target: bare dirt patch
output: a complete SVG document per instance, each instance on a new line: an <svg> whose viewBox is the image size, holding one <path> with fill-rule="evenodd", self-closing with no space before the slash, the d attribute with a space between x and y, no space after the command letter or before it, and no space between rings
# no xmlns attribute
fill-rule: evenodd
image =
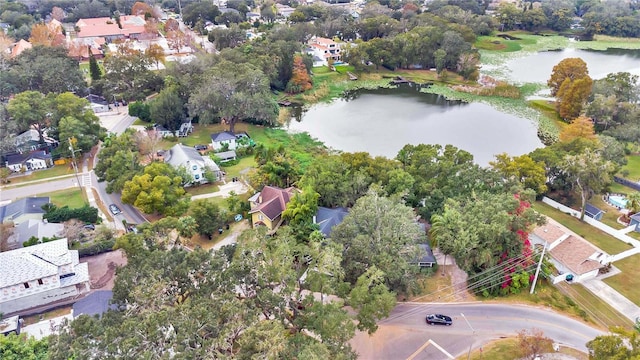
<svg viewBox="0 0 640 360"><path fill-rule="evenodd" d="M91 287L91 289L112 290L114 285L115 273L116 268L127 264L126 256L122 250L117 250L97 255L81 258L79 262L84 262L88 263Z"/></svg>

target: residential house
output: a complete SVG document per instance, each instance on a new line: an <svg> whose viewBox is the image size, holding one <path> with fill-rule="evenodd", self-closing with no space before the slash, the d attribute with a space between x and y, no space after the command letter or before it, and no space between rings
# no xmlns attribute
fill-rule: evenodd
<svg viewBox="0 0 640 360"><path fill-rule="evenodd" d="M23 243L34 237L40 240L44 238L52 239L53 238L62 238L64 233L65 224L57 223L49 223L48 221L40 219L28 219L21 222L14 228L13 234L9 237L8 242L9 247L14 248L19 248L23 246Z"/></svg>
<svg viewBox="0 0 640 360"><path fill-rule="evenodd" d="M596 277L601 269L610 263L610 256L580 237L571 234L559 225L551 222L536 228L530 233L529 238L532 244L542 245L546 247L553 263L560 275L555 277L553 283L569 280L580 282Z"/></svg>
<svg viewBox="0 0 640 360"><path fill-rule="evenodd" d="M45 212L42 208L43 205L50 203L50 197L29 197L20 199L0 207L0 219L2 223L12 222L16 225L18 225L24 221L31 219L36 219L41 221Z"/></svg>
<svg viewBox="0 0 640 360"><path fill-rule="evenodd" d="M224 132L215 133L211 135L212 145L214 151L219 151L223 150L225 151L230 150L234 150L238 147L236 141L237 139L235 134L231 132L227 131L222 131Z"/></svg>
<svg viewBox="0 0 640 360"><path fill-rule="evenodd" d="M247 12L246 14L246 18L248 22L253 23L260 20L261 19L261 15L259 13L251 12Z"/></svg>
<svg viewBox="0 0 640 360"><path fill-rule="evenodd" d="M334 209L323 207L318 207L316 214L313 218L313 223L318 225L320 230L325 238L330 238L331 232L334 227L342 222L344 218L348 213L348 209L340 207Z"/></svg>
<svg viewBox="0 0 640 360"><path fill-rule="evenodd" d="M90 102L90 106L94 113L98 113L107 112L111 110L111 109L107 100L102 96L91 94L90 94L84 98Z"/></svg>
<svg viewBox="0 0 640 360"><path fill-rule="evenodd" d="M192 133L193 131L193 126L191 122L192 121L189 121L181 123L180 127L177 132L177 136L180 137L185 137Z"/></svg>
<svg viewBox="0 0 640 360"><path fill-rule="evenodd" d="M630 216L630 224L631 226L635 225L635 230L633 231L640 232L640 212L638 213L636 213Z"/></svg>
<svg viewBox="0 0 640 360"><path fill-rule="evenodd" d="M599 221L601 220L603 215L604 215L604 211L588 203L587 203L585 207L585 215Z"/></svg>
<svg viewBox="0 0 640 360"><path fill-rule="evenodd" d="M0 284L0 312L6 314L12 314L32 308L45 306L61 300L73 299L90 290L90 281L87 263L79 263L78 250L69 250L66 238L45 243L0 253Z"/></svg>
<svg viewBox="0 0 640 360"><path fill-rule="evenodd" d="M287 204L293 196L298 190L292 187L284 189L277 187L269 186L265 186L262 191L256 194L249 199L251 207L250 212L253 226L265 226L270 230L276 229L282 221L282 214L286 208Z"/></svg>
<svg viewBox="0 0 640 360"><path fill-rule="evenodd" d="M215 153L215 155L219 160L221 162L226 162L230 161L235 160L237 159L237 155L235 151L233 150L228 150L230 151L218 152L220 153Z"/></svg>
<svg viewBox="0 0 640 360"><path fill-rule="evenodd" d="M192 174L192 181L186 184L185 186L207 183L208 181L204 173L208 170L215 174L216 180L220 180L222 177L222 173L218 165L213 160L208 157L201 155L195 148L186 146L181 144L176 144L168 151L164 153L164 161L175 168L184 167L188 173Z"/></svg>
<svg viewBox="0 0 640 360"><path fill-rule="evenodd" d="M320 37L314 37L309 40L307 53L311 55L315 58L319 58L323 61L323 65L328 65L328 60L331 59L334 61L341 61L341 45L331 39L324 38Z"/></svg>
<svg viewBox="0 0 640 360"><path fill-rule="evenodd" d="M415 260L415 264L420 268L429 268L433 267L437 264L436 259L431 248L429 244L426 243L418 244L421 251L422 256Z"/></svg>
<svg viewBox="0 0 640 360"><path fill-rule="evenodd" d="M100 45L105 43L103 38L94 39L90 38L88 39L76 39L69 44L69 56L79 61L89 61L92 55L96 59L104 59L104 53Z"/></svg>
<svg viewBox="0 0 640 360"><path fill-rule="evenodd" d="M116 40L133 39L139 39L145 31L146 22L143 16L125 15L120 15L120 26L116 20L109 17L91 18L84 18L77 21L75 26L78 30L76 34L78 38L103 38L108 42L112 42Z"/></svg>
<svg viewBox="0 0 640 360"><path fill-rule="evenodd" d="M154 127L156 132L162 136L162 137L166 137L175 136L174 132L173 132L162 125L155 125Z"/></svg>
<svg viewBox="0 0 640 360"><path fill-rule="evenodd" d="M29 153L19 154L13 154L5 156L5 166L14 172L38 170L47 168L54 165L53 164L52 156L43 150L40 150Z"/></svg>
<svg viewBox="0 0 640 360"><path fill-rule="evenodd" d="M49 137L47 131L43 131L43 139L44 143L41 142L40 135L36 129L30 129L18 135L14 138L16 149L20 153L32 151L39 150L43 148L43 146L47 148L56 148L59 144L59 142L53 138Z"/></svg>
<svg viewBox="0 0 640 360"><path fill-rule="evenodd" d="M26 50L30 49L34 46L31 43L23 39L22 39L15 43L14 43L11 49L11 53L10 58L14 58L18 56L23 52Z"/></svg>
<svg viewBox="0 0 640 360"><path fill-rule="evenodd" d="M275 4L277 13L285 18L288 18L295 10L295 9L289 6L278 3Z"/></svg>

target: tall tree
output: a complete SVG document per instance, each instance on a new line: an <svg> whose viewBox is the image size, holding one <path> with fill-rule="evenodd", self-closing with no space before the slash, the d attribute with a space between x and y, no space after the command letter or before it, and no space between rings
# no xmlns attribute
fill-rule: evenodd
<svg viewBox="0 0 640 360"><path fill-rule="evenodd" d="M551 88L551 95L555 97L565 80L569 79L571 82L582 78L589 77L588 72L587 65L581 58L568 58L561 61L556 65L554 67L550 79L547 81L547 85Z"/></svg>
<svg viewBox="0 0 640 360"><path fill-rule="evenodd" d="M197 232L210 238L215 234L224 226L226 219L226 212L223 210L216 204L209 200L203 199L192 202L189 208L189 214L195 221Z"/></svg>
<svg viewBox="0 0 640 360"><path fill-rule="evenodd" d="M155 162L145 167L142 175L136 175L129 181L125 182L122 192L122 202L134 205L146 213L151 214L156 213L166 215L182 215L188 208L189 200L182 186L183 180L169 164Z"/></svg>
<svg viewBox="0 0 640 360"><path fill-rule="evenodd" d="M179 129L181 124L185 118L184 104L178 94L176 86L170 86L164 88L150 103L149 107L151 120L158 124L165 126L168 129L174 132Z"/></svg>
<svg viewBox="0 0 640 360"><path fill-rule="evenodd" d="M356 285L357 279L373 265L384 273L385 284L392 290L402 292L410 292L414 290L416 269L411 263L420 256L420 250L417 244L421 237L421 231L419 225L415 221L412 209L404 205L397 199L392 199L380 196L376 190L372 188L366 195L359 199L344 220L332 230L332 239L344 247L343 262L347 281Z"/></svg>
<svg viewBox="0 0 640 360"><path fill-rule="evenodd" d="M287 92L294 94L303 92L312 88L312 84L311 79L307 71L305 64L303 63L303 59L301 55L295 55L293 62L293 73L291 78L287 86Z"/></svg>
<svg viewBox="0 0 640 360"><path fill-rule="evenodd" d="M155 73L148 69L152 64L152 60L142 52L131 48L124 44L118 46L117 51L109 53L105 58L103 63L105 74L101 82L104 95L110 99L114 96L127 99L127 100L144 98L146 94L157 91L162 83L162 79Z"/></svg>
<svg viewBox="0 0 640 360"><path fill-rule="evenodd" d="M576 118L568 125L564 127L559 136L560 141L568 143L573 141L577 139L581 139L590 142L595 143L597 142L597 138L595 134L594 125L592 119L585 116L581 116Z"/></svg>
<svg viewBox="0 0 640 360"><path fill-rule="evenodd" d="M615 169L614 165L610 162L603 159L599 153L587 148L584 152L576 155L566 155L562 165L562 169L568 177L575 189L579 192L581 200L581 210L580 219L584 220L586 205L587 200L594 194L605 188L611 181L612 173Z"/></svg>
<svg viewBox="0 0 640 360"><path fill-rule="evenodd" d="M206 80L196 89L190 98L188 105L191 117L198 117L202 124L212 123L216 118L229 125L230 132L234 132L236 122L247 119L272 124L276 118L278 109L277 104L270 94L267 79L261 71L249 64L236 64L224 61L208 71Z"/></svg>
<svg viewBox="0 0 640 360"><path fill-rule="evenodd" d="M574 80L567 78L564 80L556 94L556 108L562 118L566 120L570 120L579 116L591 92L593 80L588 76Z"/></svg>
<svg viewBox="0 0 640 360"><path fill-rule="evenodd" d="M93 82L94 81L99 80L102 76L102 72L94 55L92 51L89 48L89 68L90 76Z"/></svg>
<svg viewBox="0 0 640 360"><path fill-rule="evenodd" d="M69 57L67 51L64 47L57 47L35 46L31 49L26 50L13 60L9 69L10 81L15 87L16 93L28 90L38 91L44 94L52 93L73 92L79 95L83 95L86 89L86 83L77 61Z"/></svg>
<svg viewBox="0 0 640 360"><path fill-rule="evenodd" d="M640 356L640 337L637 331L633 330L628 330L620 328L613 328L611 334L598 336L586 344L589 354L589 358L595 360L612 360L635 359Z"/></svg>
<svg viewBox="0 0 640 360"><path fill-rule="evenodd" d="M16 95L7 105L7 110L12 119L18 124L20 131L25 131L32 127L39 132L40 142L44 142L43 133L45 129L50 125L49 108L48 102L43 94L37 91L26 91Z"/></svg>
<svg viewBox="0 0 640 360"><path fill-rule="evenodd" d="M499 172L506 180L513 181L523 186L524 189L528 188L534 190L538 194L542 194L547 191L546 182L547 181L544 163L535 161L527 154L515 157L510 157L505 153L496 155L496 160L490 163L491 167Z"/></svg>

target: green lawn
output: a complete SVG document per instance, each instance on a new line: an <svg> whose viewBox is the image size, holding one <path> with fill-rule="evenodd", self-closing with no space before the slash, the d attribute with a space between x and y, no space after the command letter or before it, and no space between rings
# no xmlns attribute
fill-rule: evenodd
<svg viewBox="0 0 640 360"><path fill-rule="evenodd" d="M211 193L219 191L219 186L215 184L203 184L205 185L194 186L185 188L186 192L192 196Z"/></svg>
<svg viewBox="0 0 640 360"><path fill-rule="evenodd" d="M626 297L635 304L640 304L640 276L638 276L638 263L640 260L640 255L635 255L621 260L614 263L614 266L620 269L621 273L607 278L603 280L606 283Z"/></svg>
<svg viewBox="0 0 640 360"><path fill-rule="evenodd" d="M572 216L566 214L552 207L541 202L538 201L533 204L533 208L537 211L552 218L602 250L612 255L620 253L633 247L587 224Z"/></svg>
<svg viewBox="0 0 640 360"><path fill-rule="evenodd" d="M244 158L240 159L239 163L235 165L227 167L221 166L221 168L226 174L226 179L229 180L234 177L241 177L244 175L239 172L248 168L253 168L257 165L253 156L249 156Z"/></svg>
<svg viewBox="0 0 640 360"><path fill-rule="evenodd" d="M628 175L624 176L626 178L632 181L640 181L640 155L631 155L627 157L627 164L622 168L621 173L625 173L628 172ZM631 189L627 188L627 191L634 191Z"/></svg>
<svg viewBox="0 0 640 360"><path fill-rule="evenodd" d="M9 185L14 185L30 181L33 181L45 179L58 176L73 175L74 173L73 169L68 165L57 165L48 169L35 171L28 175L24 175L15 177L11 177Z"/></svg>
<svg viewBox="0 0 640 360"><path fill-rule="evenodd" d="M85 200L86 196L83 191L79 189L74 187L74 188L48 193L43 194L39 194L39 196L49 196L53 204L59 207L68 206L71 208L80 208L86 204Z"/></svg>
<svg viewBox="0 0 640 360"><path fill-rule="evenodd" d="M618 326L630 329L633 325L629 319L621 314L607 303L592 293L586 288L580 284L568 284L563 282L556 285L559 289L583 310L592 322L604 328L608 329L614 326Z"/></svg>

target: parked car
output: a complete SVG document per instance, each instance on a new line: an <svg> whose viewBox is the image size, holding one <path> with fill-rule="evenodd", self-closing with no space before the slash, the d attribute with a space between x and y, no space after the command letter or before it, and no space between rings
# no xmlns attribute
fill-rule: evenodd
<svg viewBox="0 0 640 360"><path fill-rule="evenodd" d="M119 207L114 204L110 204L109 207L110 212L114 215L117 215L122 213L122 212L119 208Z"/></svg>
<svg viewBox="0 0 640 360"><path fill-rule="evenodd" d="M440 314L428 314L426 317L426 323L430 325L444 325L448 326L452 325L452 318L448 316Z"/></svg>
<svg viewBox="0 0 640 360"><path fill-rule="evenodd" d="M198 151L204 151L208 149L208 146L206 145L195 145L194 148Z"/></svg>
<svg viewBox="0 0 640 360"><path fill-rule="evenodd" d="M82 227L85 229L91 230L95 230L95 225L93 224L86 224Z"/></svg>

